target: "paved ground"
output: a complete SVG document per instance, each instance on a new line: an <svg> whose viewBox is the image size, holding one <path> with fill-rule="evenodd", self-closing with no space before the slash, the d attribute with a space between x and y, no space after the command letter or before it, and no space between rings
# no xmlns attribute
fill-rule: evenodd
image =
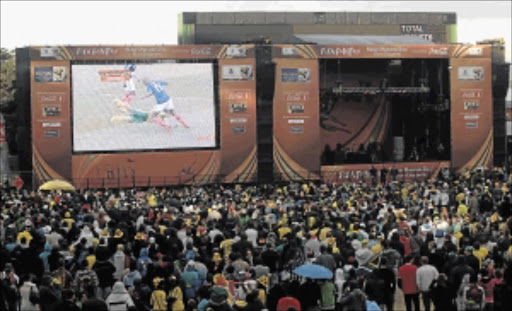
<svg viewBox="0 0 512 311"><path fill-rule="evenodd" d="M114 124L109 121L113 115L122 115L113 102L115 98L121 98L124 94L122 82L101 82L97 70L108 68L122 68L122 66L92 65L83 66L77 65L73 66L73 139L75 151L103 151L149 149L197 148L215 146L215 120L213 90L213 77L209 65L204 64L200 66L186 67L182 64L159 64L158 66L139 65L136 72L139 77L148 77L165 81L169 84L164 87L167 92L173 99L175 110L188 124L190 128L185 128L174 119L170 119L173 128L169 131L154 123L118 123ZM152 97L140 99L146 92L145 86L141 83L136 83L137 89L136 99L131 107L149 112L153 107L156 100Z"/></svg>

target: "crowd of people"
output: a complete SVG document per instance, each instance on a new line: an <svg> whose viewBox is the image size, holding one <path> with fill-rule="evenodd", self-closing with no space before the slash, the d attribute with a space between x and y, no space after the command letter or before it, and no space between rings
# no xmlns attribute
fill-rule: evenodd
<svg viewBox="0 0 512 311"><path fill-rule="evenodd" d="M0 310L18 311L99 310L197 310L201 311L234 310L348 310L352 311L395 310L428 310L507 310L512 303L512 229L511 180L505 172L495 170L468 172L421 182L391 181L373 185L365 183L324 184L320 182L292 183L273 185L199 185L144 189L87 189L72 193L19 191L11 189L0 189ZM321 265L332 272L332 279L303 278L293 271L304 264Z"/></svg>

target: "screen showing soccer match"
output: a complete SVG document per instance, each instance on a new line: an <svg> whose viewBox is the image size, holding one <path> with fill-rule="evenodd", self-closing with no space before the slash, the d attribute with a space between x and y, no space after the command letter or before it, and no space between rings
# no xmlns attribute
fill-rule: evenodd
<svg viewBox="0 0 512 311"><path fill-rule="evenodd" d="M213 63L130 63L126 64L72 64L73 152L106 152L139 150L212 148L216 146L215 103Z"/></svg>

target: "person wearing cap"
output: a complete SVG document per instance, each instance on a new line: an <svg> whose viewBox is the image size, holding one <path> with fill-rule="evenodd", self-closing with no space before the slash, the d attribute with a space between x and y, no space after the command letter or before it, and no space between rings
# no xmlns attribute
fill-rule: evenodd
<svg viewBox="0 0 512 311"><path fill-rule="evenodd" d="M164 283L162 278L158 277L153 280L153 285L155 289L151 294L150 301L150 307L151 305L153 311L168 311L166 295L164 289Z"/></svg>
<svg viewBox="0 0 512 311"><path fill-rule="evenodd" d="M26 219L24 223L24 231L20 232L17 236L17 239L18 243L20 242L22 238L25 238L27 246L29 245L33 237L30 231L32 230L32 222L28 219Z"/></svg>

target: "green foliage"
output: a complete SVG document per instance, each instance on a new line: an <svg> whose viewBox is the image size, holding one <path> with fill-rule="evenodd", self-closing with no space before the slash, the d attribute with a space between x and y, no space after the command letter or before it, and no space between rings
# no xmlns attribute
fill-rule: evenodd
<svg viewBox="0 0 512 311"><path fill-rule="evenodd" d="M15 88L14 83L16 75L15 53L4 48L1 48L0 55L0 108L4 107L10 102L14 100Z"/></svg>

